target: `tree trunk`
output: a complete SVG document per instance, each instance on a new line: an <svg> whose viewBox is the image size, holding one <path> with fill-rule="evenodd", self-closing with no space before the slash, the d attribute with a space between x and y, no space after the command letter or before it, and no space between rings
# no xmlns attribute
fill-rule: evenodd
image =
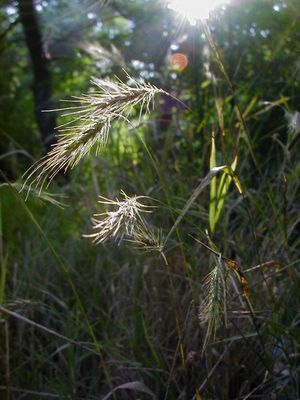
<svg viewBox="0 0 300 400"><path fill-rule="evenodd" d="M33 72L33 91L35 107L35 113L36 119L40 132L43 145L48 148L53 140L53 136L56 123L54 113L42 113L43 110L51 109L51 92L52 94L51 75L48 66L48 61L45 56L42 43L42 36L38 21L38 17L33 0L19 0L18 3L19 16L24 30L26 44L30 55Z"/></svg>

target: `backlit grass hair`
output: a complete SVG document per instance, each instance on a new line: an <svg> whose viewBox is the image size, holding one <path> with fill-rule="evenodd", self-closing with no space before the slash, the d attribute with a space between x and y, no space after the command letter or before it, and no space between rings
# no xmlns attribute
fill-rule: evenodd
<svg viewBox="0 0 300 400"><path fill-rule="evenodd" d="M73 106L59 110L65 112L63 116L74 116L73 120L59 127L58 140L52 147L48 154L28 169L24 175L25 179L24 185L28 184L42 188L47 181L47 187L60 170L65 172L78 164L80 160L90 152L92 148L96 147L96 153L107 143L110 126L112 121L121 118L126 120L133 107L139 107L139 118L143 112L149 112L149 107L156 94L166 92L148 83L140 83L128 76L131 86L130 86L118 79L114 81L93 78L92 83L97 90L74 98L71 102L75 103Z"/></svg>
<svg viewBox="0 0 300 400"><path fill-rule="evenodd" d="M123 191L121 190L122 200L117 199L113 200L100 196L99 203L114 206L115 210L113 211L106 211L99 214L95 214L92 220L94 232L83 236L92 239L95 244L104 243L107 239L112 238L116 240L119 243L125 238L138 243L146 245L150 243L153 247L157 241L156 237L148 225L142 214L144 213L151 212L151 206L144 205L139 200L145 196L136 196L130 197Z"/></svg>

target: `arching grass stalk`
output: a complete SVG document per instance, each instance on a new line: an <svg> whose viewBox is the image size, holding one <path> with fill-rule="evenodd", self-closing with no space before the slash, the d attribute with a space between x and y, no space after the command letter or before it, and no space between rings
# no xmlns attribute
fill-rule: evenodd
<svg viewBox="0 0 300 400"><path fill-rule="evenodd" d="M152 164L160 182L161 183L165 198L171 214L172 219L174 223L174 225L176 220L172 209L171 199L170 197L167 183L160 169L157 161L152 153L150 148L149 148L145 142L141 137L137 135L143 146ZM178 241L181 254L183 258L184 264L184 270L187 275L189 271L188 269L187 262L181 238L180 233L176 225L175 229ZM165 245L167 241L166 237L164 244L163 242L162 251L165 247Z"/></svg>
<svg viewBox="0 0 300 400"><path fill-rule="evenodd" d="M234 172L230 166L225 165L221 166L212 168L208 174L203 178L198 186L194 190L192 194L181 211L174 224L167 235L164 242L164 247L184 217L198 197L202 192L210 183L213 178L220 172L222 172L226 174L232 178L239 193L239 194L244 196L244 192L242 188L241 184L237 176Z"/></svg>

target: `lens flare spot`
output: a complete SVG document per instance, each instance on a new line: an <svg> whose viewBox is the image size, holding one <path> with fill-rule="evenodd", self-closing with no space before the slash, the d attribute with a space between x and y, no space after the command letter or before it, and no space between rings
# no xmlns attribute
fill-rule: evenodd
<svg viewBox="0 0 300 400"><path fill-rule="evenodd" d="M179 53L175 53L171 55L170 62L172 69L180 72L184 70L188 65L188 58L185 54Z"/></svg>

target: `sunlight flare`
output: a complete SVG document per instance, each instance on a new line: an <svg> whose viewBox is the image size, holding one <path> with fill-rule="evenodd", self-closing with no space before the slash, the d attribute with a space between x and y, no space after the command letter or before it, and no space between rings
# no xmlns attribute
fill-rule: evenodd
<svg viewBox="0 0 300 400"><path fill-rule="evenodd" d="M210 13L218 7L224 5L228 4L231 0L168 0L168 8L169 8L177 12L183 16L188 19L191 24L195 24L197 20L204 20L209 18Z"/></svg>

